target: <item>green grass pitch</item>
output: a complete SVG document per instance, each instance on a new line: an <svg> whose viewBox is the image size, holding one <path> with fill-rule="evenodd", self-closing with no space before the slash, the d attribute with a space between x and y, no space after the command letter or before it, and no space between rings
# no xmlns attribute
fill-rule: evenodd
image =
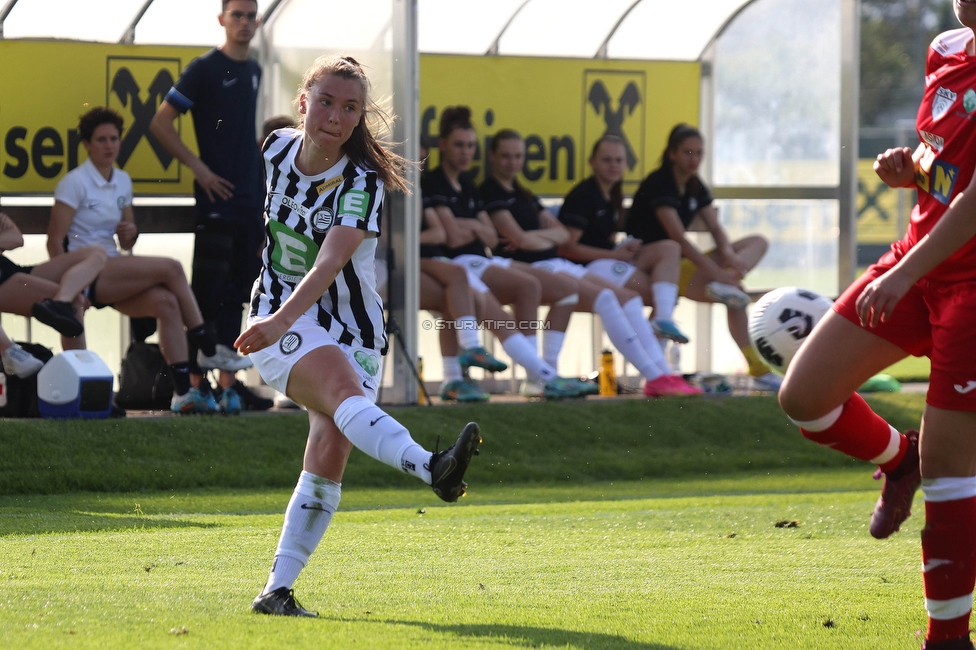
<svg viewBox="0 0 976 650"><path fill-rule="evenodd" d="M768 398L737 399L600 402L399 410L393 412L427 445L473 418L481 422L486 442L469 475L470 493L459 505L443 505L426 489L356 452L351 462L340 511L295 588L302 604L321 613L317 620L278 619L250 614L248 607L267 575L290 490L301 464L302 415L103 423L3 423L0 494L0 648L621 648L628 649L757 648L919 648L925 623L919 564L919 516L912 517L895 537L880 543L867 535L867 521L879 487L868 468L804 441ZM881 413L902 429L916 422L922 406L920 396L883 396L870 400Z"/></svg>

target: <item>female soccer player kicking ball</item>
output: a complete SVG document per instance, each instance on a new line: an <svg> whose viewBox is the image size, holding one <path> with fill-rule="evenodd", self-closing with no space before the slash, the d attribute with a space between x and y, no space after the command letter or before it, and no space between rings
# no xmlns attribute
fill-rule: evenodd
<svg viewBox="0 0 976 650"><path fill-rule="evenodd" d="M477 424L469 423L451 448L433 454L416 443L404 427L374 404L381 374L381 356L387 349L382 304L375 290L373 266L384 188L406 190L401 172L404 161L378 143L367 125L367 118L387 118L368 96L369 82L359 63L350 57L329 56L318 59L303 77L298 98L300 128L274 131L263 144L268 194L267 224L268 240L263 255L264 269L254 285L248 327L234 343L241 353L249 355L267 383L308 409L310 427L302 473L286 510L283 528L267 585L251 606L259 613L315 617L295 601L292 585L321 539L339 503L341 478L352 447L426 482L442 500L453 502L465 493L464 474L481 441Z"/></svg>
<svg viewBox="0 0 976 650"><path fill-rule="evenodd" d="M792 362L779 395L781 405L808 438L860 459L878 464L887 477L871 522L870 533L877 538L889 537L909 515L915 489L921 484L925 505L925 525L921 534L925 601L929 621L924 650L973 650L969 629L976 572L976 390L976 187L972 185L976 146L976 50L974 46L976 0L954 0L955 14L965 28L942 33L928 50L925 91L917 119L917 132L922 143L913 155L909 149L890 149L879 156L873 168L888 186L917 188L919 198L906 235L837 300ZM929 356L933 365L920 433L899 434L853 393L865 380L908 354Z"/></svg>

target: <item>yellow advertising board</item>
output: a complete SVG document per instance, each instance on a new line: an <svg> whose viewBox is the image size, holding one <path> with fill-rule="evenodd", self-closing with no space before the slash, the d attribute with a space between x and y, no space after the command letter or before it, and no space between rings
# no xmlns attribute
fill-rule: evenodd
<svg viewBox="0 0 976 650"><path fill-rule="evenodd" d="M0 40L0 97L2 101L0 108L0 194L51 194L61 177L87 158L77 130L79 116L92 107L108 105L124 117L124 129L118 165L131 175L136 195L192 195L192 175L164 150L148 130L149 122L166 93L190 61L204 52L207 48L108 44L58 41ZM184 141L195 151L196 145L190 117L185 115L177 120L177 129Z"/></svg>
<svg viewBox="0 0 976 650"><path fill-rule="evenodd" d="M483 175L483 149L495 131L513 127L526 137L527 157L522 179L536 194L560 196L589 174L587 160L592 144L607 131L624 136L628 149L627 191L632 192L639 181L657 165L669 128L679 121L698 123L700 69L698 63L516 57L488 57L421 55L421 132L424 143L432 150L430 164L437 165L436 140L439 116L446 105L470 105L481 144L475 164ZM119 165L131 175L137 195L192 195L192 174L169 155L148 131L148 124L161 100L189 62L208 48L0 39L0 195L51 194L61 176L87 158L77 131L78 117L92 106L107 105L122 113L125 123ZM184 141L195 150L191 117L181 116L176 125Z"/></svg>
<svg viewBox="0 0 976 650"><path fill-rule="evenodd" d="M699 63L559 58L421 55L420 68L421 135L430 152L429 167L438 165L437 142L438 122L445 106L469 105L479 138L479 149L475 164L478 180L483 179L486 148L493 134L504 128L514 128L525 137L527 153L521 181L538 195L562 196L590 173L587 161L593 144L606 132L622 135L627 142L628 164L624 190L632 194L640 180L657 167L671 126L679 122L698 123L700 71Z"/></svg>

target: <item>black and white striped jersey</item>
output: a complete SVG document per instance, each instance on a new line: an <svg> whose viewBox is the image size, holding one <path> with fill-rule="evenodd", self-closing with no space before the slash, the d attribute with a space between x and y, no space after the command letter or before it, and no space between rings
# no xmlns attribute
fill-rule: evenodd
<svg viewBox="0 0 976 650"><path fill-rule="evenodd" d="M366 237L320 300L307 311L339 343L362 346L385 354L388 348L382 302L375 289L374 260L384 188L376 172L358 166L345 157L325 173L309 177L298 171L294 161L305 133L295 129L280 129L270 134L263 147L268 193L265 203L266 235L267 244L263 253L263 268L253 287L250 316L274 314L313 265L321 245L332 226L345 226L366 230Z"/></svg>

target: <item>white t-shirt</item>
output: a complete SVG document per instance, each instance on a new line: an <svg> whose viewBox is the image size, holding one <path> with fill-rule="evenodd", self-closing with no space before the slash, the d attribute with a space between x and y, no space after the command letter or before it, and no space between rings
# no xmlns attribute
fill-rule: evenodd
<svg viewBox="0 0 976 650"><path fill-rule="evenodd" d="M119 256L114 230L122 218L123 208L132 204L133 196L131 179L125 171L115 168L111 180L107 181L89 159L63 177L55 188L54 198L77 211L68 230L66 250L71 251L85 246L98 245L105 249L110 256Z"/></svg>

